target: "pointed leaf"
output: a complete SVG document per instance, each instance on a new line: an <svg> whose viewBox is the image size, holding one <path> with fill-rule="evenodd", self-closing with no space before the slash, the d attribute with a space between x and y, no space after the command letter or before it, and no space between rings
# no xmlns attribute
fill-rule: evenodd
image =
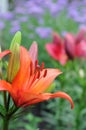
<svg viewBox="0 0 86 130"><path fill-rule="evenodd" d="M6 114L6 110L1 104L0 107L0 112L1 116L5 116Z"/></svg>

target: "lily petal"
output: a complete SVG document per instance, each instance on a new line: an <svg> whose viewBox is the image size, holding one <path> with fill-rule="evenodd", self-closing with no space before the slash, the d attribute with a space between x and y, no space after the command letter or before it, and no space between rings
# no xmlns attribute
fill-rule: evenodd
<svg viewBox="0 0 86 130"><path fill-rule="evenodd" d="M72 109L74 108L74 104L70 96L67 94L63 92L57 92L52 94L50 93L45 93L38 95L38 97L34 99L31 101L32 100L28 101L29 102L25 105L30 105L35 104L39 102L44 102L42 101L48 100L52 98L62 98L66 99L70 102L71 106L71 110Z"/></svg>
<svg viewBox="0 0 86 130"><path fill-rule="evenodd" d="M62 73L59 69L48 69L50 68L46 69L47 71L47 75L46 76L41 78L32 84L34 85L31 86L31 90L28 91L31 91L31 93L36 93L37 94L45 91L53 81L56 77ZM45 69L43 70L41 75L44 73ZM40 75L40 77L41 77L41 76Z"/></svg>
<svg viewBox="0 0 86 130"><path fill-rule="evenodd" d="M66 49L67 52L71 59L72 58L75 56L75 39L73 35L69 33L67 33L64 38L64 41Z"/></svg>
<svg viewBox="0 0 86 130"><path fill-rule="evenodd" d="M22 87L23 89L23 85L25 85L26 84L28 79L29 79L30 73L30 67L31 59L29 55L27 50L23 47L21 47L20 52L20 68L12 83L12 86L16 88L17 89Z"/></svg>
<svg viewBox="0 0 86 130"><path fill-rule="evenodd" d="M85 28L81 28L77 35L75 41L76 39L76 43L79 43L80 41L85 39L86 29Z"/></svg>
<svg viewBox="0 0 86 130"><path fill-rule="evenodd" d="M6 50L0 53L0 59L7 55L8 54L12 53L11 52L10 50Z"/></svg>
<svg viewBox="0 0 86 130"><path fill-rule="evenodd" d="M63 44L62 43L62 39L58 33L54 32L52 33L53 39L53 43L57 45Z"/></svg>
<svg viewBox="0 0 86 130"><path fill-rule="evenodd" d="M35 64L36 59L37 61L38 53L38 47L36 42L33 42L31 46L30 45L29 54L32 60L33 64L34 66Z"/></svg>
<svg viewBox="0 0 86 130"><path fill-rule="evenodd" d="M52 44L48 44L50 43L46 44L46 49L50 55L51 57L52 55L52 59L53 57L56 61L57 60L63 65L67 62L68 58L66 53L65 50L64 44L59 44L61 45L57 44L59 45Z"/></svg>
<svg viewBox="0 0 86 130"><path fill-rule="evenodd" d="M11 85L12 84L10 84L4 80L0 80L0 91L7 91L11 93L12 88Z"/></svg>
<svg viewBox="0 0 86 130"><path fill-rule="evenodd" d="M82 40L84 41L82 41L76 45L76 56L78 57L82 57L86 58L86 41Z"/></svg>

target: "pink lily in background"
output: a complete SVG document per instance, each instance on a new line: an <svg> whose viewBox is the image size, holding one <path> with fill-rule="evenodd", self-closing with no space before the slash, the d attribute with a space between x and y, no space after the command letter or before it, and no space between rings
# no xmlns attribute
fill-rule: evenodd
<svg viewBox="0 0 86 130"><path fill-rule="evenodd" d="M46 49L48 53L49 53L51 57L60 62L60 64L64 65L67 61L68 59L68 57L65 51L65 48L63 40L56 32L53 32L52 37L53 35L53 39L51 43L47 43L46 45Z"/></svg>
<svg viewBox="0 0 86 130"><path fill-rule="evenodd" d="M86 36L86 30L84 29L80 29L79 33L76 35L76 36L71 33L67 33L64 38L64 42L66 51L70 59L71 58L72 59L76 57L81 58L86 58L86 39L85 34Z"/></svg>

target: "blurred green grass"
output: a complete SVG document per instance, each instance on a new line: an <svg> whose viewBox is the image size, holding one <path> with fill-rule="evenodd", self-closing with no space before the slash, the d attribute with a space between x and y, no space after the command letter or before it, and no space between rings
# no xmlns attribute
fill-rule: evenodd
<svg viewBox="0 0 86 130"><path fill-rule="evenodd" d="M30 16L30 20L25 23L21 24L22 40L22 45L29 49L29 48L33 41L37 41L39 50L38 53L39 54L38 57L40 63L43 62L45 62L45 67L58 68L64 73L56 79L56 87L55 91L57 91L58 90L67 92L72 98L74 102L75 106L74 110L70 110L70 107L68 102L62 99L55 99L46 103L43 103L41 113L43 120L47 122L47 123L43 129L41 128L43 130L51 130L49 129L53 128L53 130L85 130L86 128L85 120L86 118L86 103L85 105L86 99L86 61L84 60L78 59L80 60L76 59L74 61L70 61L64 66L62 66L56 61L49 56L45 49L45 44L52 41L52 38L50 34L49 38L43 39L38 36L35 32L34 30L35 30L36 27L40 26L36 18ZM69 19L66 15L66 11L62 12L61 12L57 18L51 17L48 12L43 16L44 22L43 26L46 27L51 27L53 31L55 31L61 35L62 35L63 32L71 32L75 33L78 32L79 25L71 19ZM1 34L0 39L2 44L2 48L5 49L9 48L13 35L11 35L9 31L11 26L9 25L12 23L7 22L6 24L7 26L6 27ZM29 130L33 130L36 129L38 122L40 122L39 120L35 120L35 115L34 118L34 128ZM84 77L81 77L80 74L80 70L82 69L84 73ZM33 30L31 30L27 27L31 26L29 25L32 24L34 28ZM34 37L32 38L29 37L30 34L33 34ZM25 130L29 129L30 126L25 126L28 128L24 128ZM30 120L30 117L28 117L28 120Z"/></svg>

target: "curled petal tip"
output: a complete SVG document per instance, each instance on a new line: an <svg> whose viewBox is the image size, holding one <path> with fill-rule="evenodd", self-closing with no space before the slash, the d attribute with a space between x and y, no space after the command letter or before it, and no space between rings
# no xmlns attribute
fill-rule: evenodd
<svg viewBox="0 0 86 130"><path fill-rule="evenodd" d="M71 106L71 109L75 108L74 107L74 103L71 97L67 94L63 92L61 92L63 97L61 97L66 99L70 102Z"/></svg>
<svg viewBox="0 0 86 130"><path fill-rule="evenodd" d="M75 108L74 107L74 104L72 100L71 102L71 109Z"/></svg>
<svg viewBox="0 0 86 130"><path fill-rule="evenodd" d="M71 109L75 108L74 107L74 104L72 99L69 95L64 92L58 92L54 93L51 97L51 98L55 98L55 97L59 98L63 98L68 100L69 101L71 105Z"/></svg>

